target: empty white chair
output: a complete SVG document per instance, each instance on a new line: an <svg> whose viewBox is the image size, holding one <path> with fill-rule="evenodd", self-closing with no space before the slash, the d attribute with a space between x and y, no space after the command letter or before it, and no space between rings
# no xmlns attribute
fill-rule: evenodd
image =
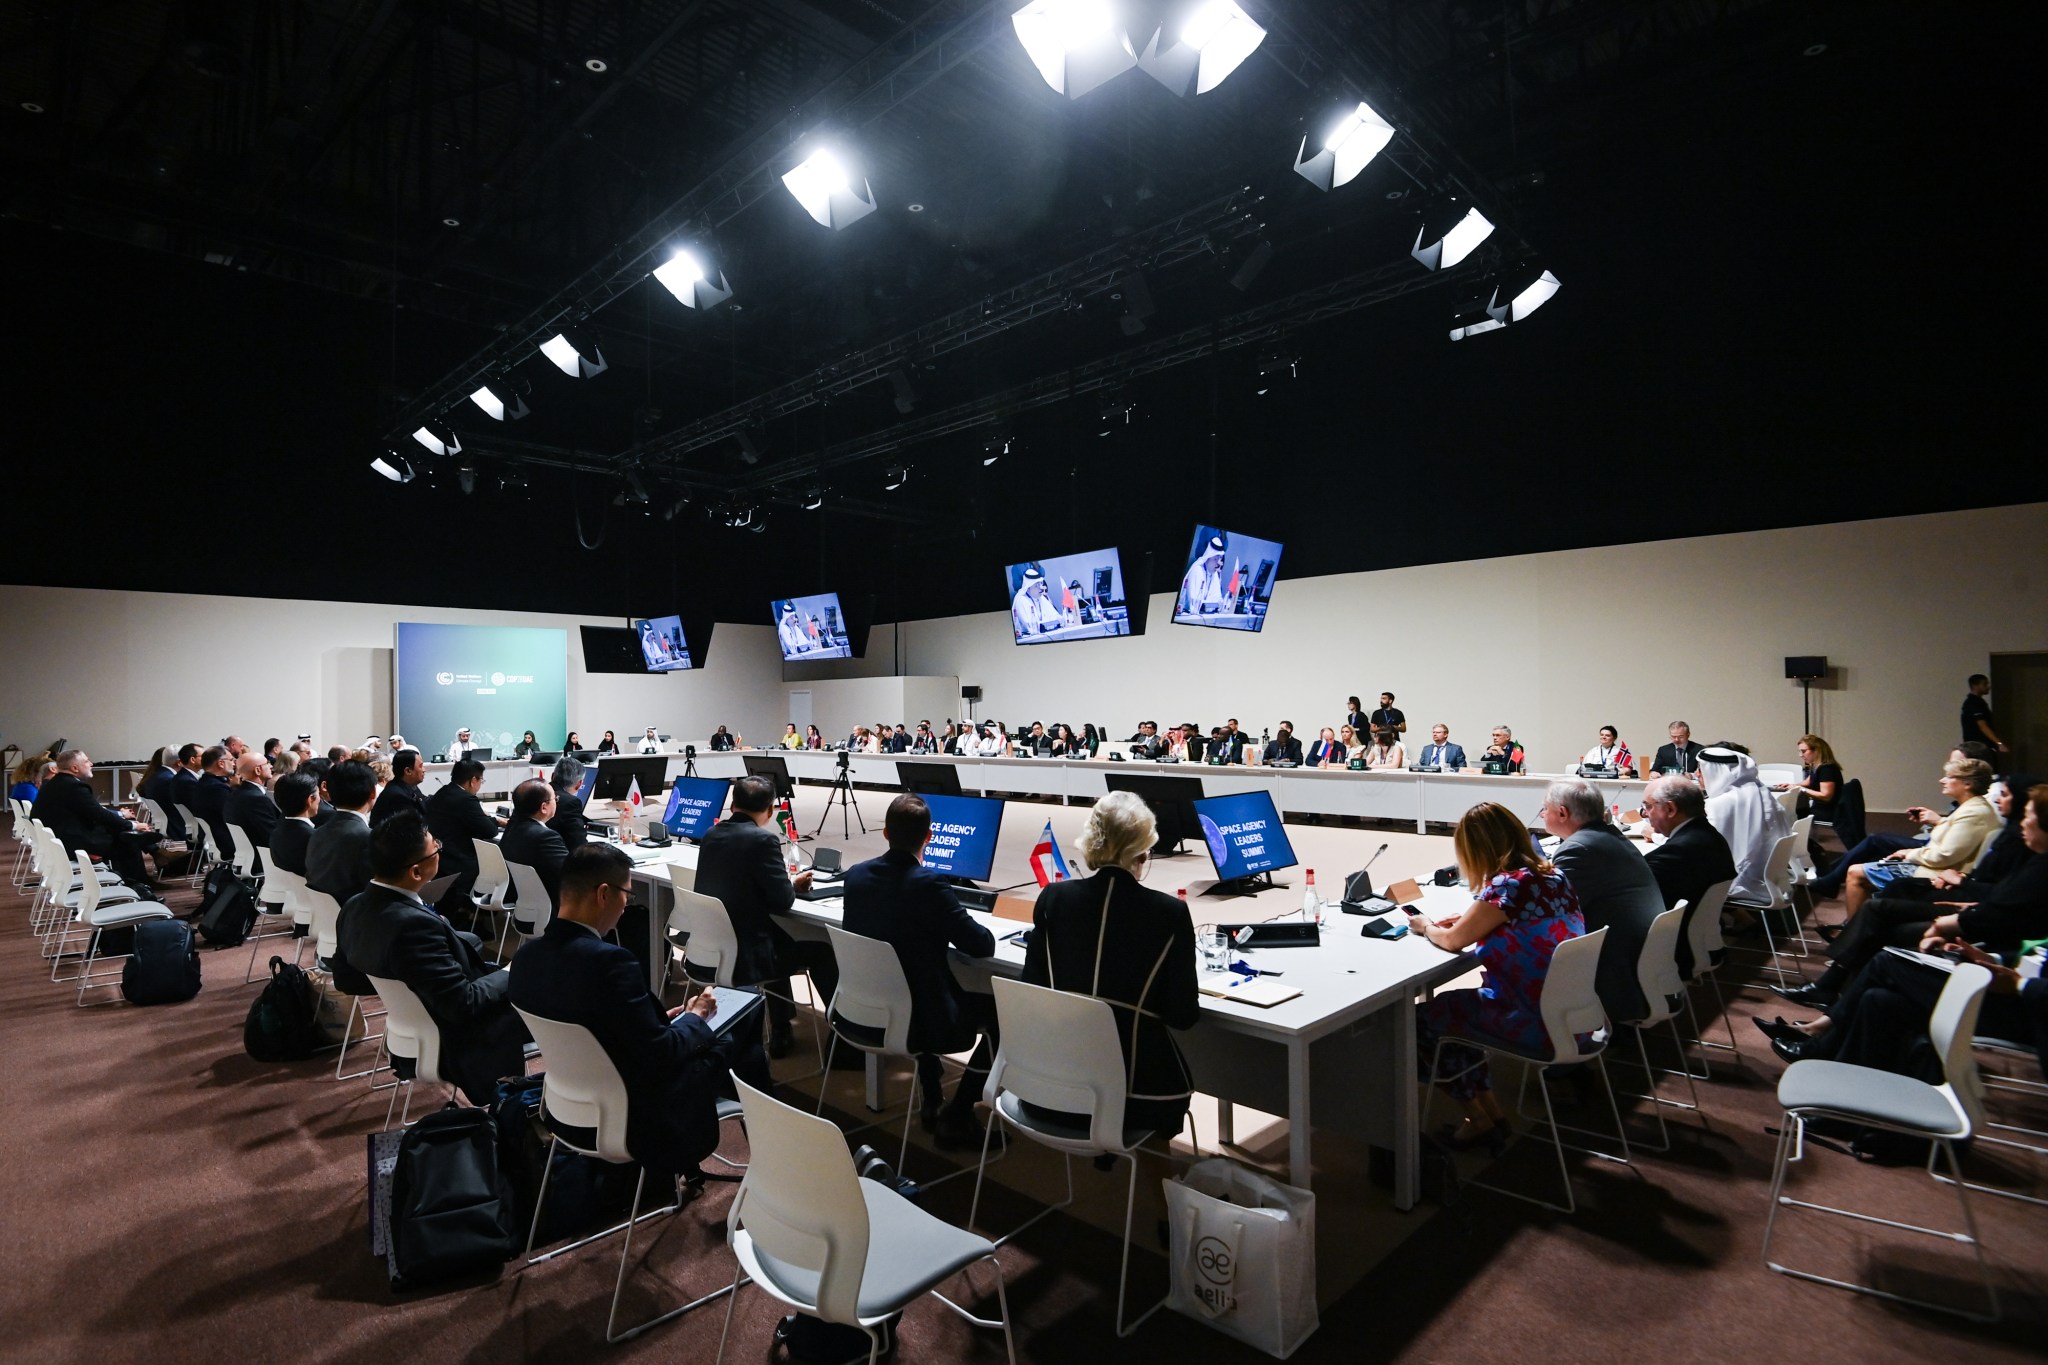
<svg viewBox="0 0 2048 1365"><path fill-rule="evenodd" d="M1689 989L1685 1005L1693 1035L1693 1043L1701 1048L1702 1069L1698 1079L1711 1079L1711 1067L1704 1049L1711 1048L1737 1049L1735 1035L1718 980L1717 969L1726 952L1720 925L1720 914L1733 885L1732 879L1709 887L1701 896L1700 903L1685 922L1685 936L1691 951L1692 972L1685 978L1688 988L1704 979L1712 986L1718 1012L1728 1033L1729 1041L1724 1043L1706 1040Z"/></svg>
<svg viewBox="0 0 2048 1365"><path fill-rule="evenodd" d="M748 1277L777 1301L822 1320L860 1328L871 1340L870 1363L878 1357L882 1342L879 1327L927 1292L974 1325L1003 1330L1010 1365L1016 1360L1001 1265L991 1242L941 1221L879 1183L858 1178L841 1132L832 1123L785 1105L738 1080L751 1147L751 1166L728 1214L729 1241L738 1263L716 1360L722 1361L740 1283ZM1000 1319L981 1319L936 1292L938 1284L983 1259L995 1266Z"/></svg>
<svg viewBox="0 0 2048 1365"><path fill-rule="evenodd" d="M34 858L39 887L31 908L31 930L42 937L44 957L54 956L53 931L72 922L81 908L88 883L92 887L95 906L126 905L144 900L138 891L121 883L115 873L92 864L88 855L81 852L74 861L57 835L38 823L31 828L35 843Z"/></svg>
<svg viewBox="0 0 2048 1365"><path fill-rule="evenodd" d="M1653 1150L1668 1151L1671 1143L1662 1107L1667 1105L1699 1112L1698 1098L1694 1076L1685 1060L1685 1046L1676 1026L1676 1013L1685 1001L1685 986L1677 965L1676 950L1685 914L1684 901L1657 916L1647 934L1637 963L1639 987L1648 1007L1642 1018L1619 1021L1633 1031L1650 1093L1640 1098L1651 1100L1658 1124L1661 1144ZM1657 1093L1656 1071L1651 1065L1643 1032L1662 1024L1669 1027L1691 1098L1691 1104L1665 1099Z"/></svg>
<svg viewBox="0 0 2048 1365"><path fill-rule="evenodd" d="M89 857L83 850L77 854L81 877L78 900L69 920L57 928L51 980L59 980L58 971L67 937L75 928L89 931L83 950L77 977L77 1005L86 1006L86 992L95 987L119 983L119 972L111 977L94 971L95 964L124 961L131 953L96 957L105 929L117 927L131 927L149 920L173 918L169 908L156 901L132 901L124 903L102 903L99 883L92 877Z"/></svg>
<svg viewBox="0 0 2048 1365"><path fill-rule="evenodd" d="M500 847L495 841L472 838L479 869L471 890L471 899L478 912L504 915L506 896L511 887L511 876Z"/></svg>
<svg viewBox="0 0 2048 1365"><path fill-rule="evenodd" d="M913 999L894 946L829 925L830 939L839 974L835 993L827 1008L827 1025L833 1035L826 1054L826 1074L830 1072L831 1059L842 1041L872 1057L897 1058L910 1063L910 1082L904 1115L904 1129L896 1170L903 1174L912 1119L920 1087L915 1058L907 1046ZM828 1086L820 1084L816 1112L822 1112Z"/></svg>
<svg viewBox="0 0 2048 1365"><path fill-rule="evenodd" d="M418 996L401 980L366 975L387 1010L384 1038L385 1049L395 1058L409 1058L414 1064L415 1076L394 1088L384 1126L387 1131L400 1088L406 1093L405 1107L399 1113L401 1128L407 1124L413 1088L416 1082L448 1086L450 1097L454 1096L455 1088L440 1076L441 1035L438 1026Z"/></svg>

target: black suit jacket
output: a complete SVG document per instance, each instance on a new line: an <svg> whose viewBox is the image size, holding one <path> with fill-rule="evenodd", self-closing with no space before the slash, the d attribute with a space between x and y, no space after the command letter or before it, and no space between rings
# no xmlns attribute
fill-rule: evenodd
<svg viewBox="0 0 2048 1365"><path fill-rule="evenodd" d="M987 958L995 952L995 936L967 913L946 881L910 856L890 852L846 870L844 927L850 932L890 943L895 949L911 992L913 1004L908 1046L914 1053L955 1052L973 1045L977 1030L964 1022L958 996L963 989L952 974L948 951L951 946L972 957Z"/></svg>
<svg viewBox="0 0 2048 1365"><path fill-rule="evenodd" d="M201 775L190 794L191 798L187 803L195 815L207 821L218 845L217 852L222 859L232 859L234 842L226 827L226 803L231 787L227 780L214 773L206 773Z"/></svg>
<svg viewBox="0 0 2048 1365"><path fill-rule="evenodd" d="M395 779L386 785L375 801L371 813L371 825L373 829L399 811L410 810L426 818L425 804L426 800L419 787Z"/></svg>
<svg viewBox="0 0 2048 1365"><path fill-rule="evenodd" d="M1303 752L1300 740L1290 734L1285 739L1275 738L1264 746L1261 761L1268 763L1284 761L1299 765L1302 760Z"/></svg>
<svg viewBox="0 0 2048 1365"><path fill-rule="evenodd" d="M1669 909L1683 899L1688 907L1677 953L1681 971L1689 977L1694 969L1690 945L1690 925L1706 890L1719 882L1732 880L1737 875L1733 858L1727 842L1703 816L1686 821L1664 842L1643 855Z"/></svg>
<svg viewBox="0 0 2048 1365"><path fill-rule="evenodd" d="M516 953L510 968L510 1002L540 1017L587 1027L624 1080L628 1101L626 1135L628 1151L644 1166L668 1176L690 1173L718 1144L716 1107L727 1062L718 1036L707 1022L686 1011L671 1023L661 1002L648 993L646 970L630 952L599 937L587 927L557 918Z"/></svg>
<svg viewBox="0 0 2048 1365"><path fill-rule="evenodd" d="M139 789L139 794L157 803L167 816L168 826L163 832L170 838L182 841L186 836L182 819L177 812L175 804L180 798L175 786L174 770L165 768L143 783Z"/></svg>
<svg viewBox="0 0 2048 1365"><path fill-rule="evenodd" d="M172 772L171 800L193 810L192 797L198 781L198 774L192 770L180 767Z"/></svg>
<svg viewBox="0 0 2048 1365"><path fill-rule="evenodd" d="M547 826L561 836L566 848L572 850L588 841L589 824L585 814L585 805L580 795L574 790L565 791L557 787L556 792L556 814L547 822Z"/></svg>
<svg viewBox="0 0 2048 1365"><path fill-rule="evenodd" d="M315 831L311 823L303 818L284 817L280 819L271 833L267 856L271 865L304 877L306 873L306 864L309 842Z"/></svg>
<svg viewBox="0 0 2048 1365"><path fill-rule="evenodd" d="M2003 879L1971 908L1957 912L1962 937L1968 941L1984 943L1999 952L2015 952L2023 941L2048 936L2048 859L2048 855L2036 854L2017 870Z"/></svg>
<svg viewBox="0 0 2048 1365"><path fill-rule="evenodd" d="M1683 747L1667 743L1658 748L1652 762L1653 770L1659 772L1679 771L1688 775L1697 770L1698 756L1705 746L1689 740Z"/></svg>
<svg viewBox="0 0 2048 1365"><path fill-rule="evenodd" d="M402 981L417 994L442 1033L441 1074L478 1105L491 1101L498 1078L523 1073L526 1031L507 1001L508 974L490 964L441 915L394 888L373 884L343 906L338 928L340 962L336 968Z"/></svg>
<svg viewBox="0 0 2048 1365"><path fill-rule="evenodd" d="M424 813L429 830L442 845L441 866L443 874L478 872L478 860L473 841L479 839L490 843L498 837L498 827L494 819L484 811L476 795L451 782L436 791L425 800Z"/></svg>
<svg viewBox="0 0 2048 1365"><path fill-rule="evenodd" d="M282 817L271 794L258 783L240 783L231 788L224 806L225 819L243 829L258 849L268 849L274 832Z"/></svg>
<svg viewBox="0 0 2048 1365"><path fill-rule="evenodd" d="M783 860L781 838L769 827L758 826L748 815L735 814L711 827L700 842L695 890L722 902L732 922L740 949L733 980L747 985L784 975L777 956L772 915L789 911L795 894Z"/></svg>
<svg viewBox="0 0 2048 1365"><path fill-rule="evenodd" d="M370 854L370 830L362 818L355 812L340 812L328 824L317 828L309 838L306 853L306 879L311 888L333 896L342 907L364 891L371 879Z"/></svg>
<svg viewBox="0 0 2048 1365"><path fill-rule="evenodd" d="M1576 893L1587 933L1607 928L1596 972L1596 991L1613 1024L1641 1020L1649 1013L1638 977L1638 961L1652 922L1666 907L1654 874L1644 859L1619 833L1603 825L1584 827L1564 840L1553 859Z"/></svg>
<svg viewBox="0 0 2048 1365"><path fill-rule="evenodd" d="M59 771L42 787L31 809L32 818L39 820L62 841L67 851L75 854L81 850L104 857L113 849L115 837L133 828L126 818L102 805L87 782L67 772Z"/></svg>
<svg viewBox="0 0 2048 1365"><path fill-rule="evenodd" d="M552 829L531 817L515 815L505 829L500 842L503 855L508 862L524 864L535 869L552 902L559 904L562 869L568 854L568 849L561 836ZM515 894L509 898L516 904Z"/></svg>

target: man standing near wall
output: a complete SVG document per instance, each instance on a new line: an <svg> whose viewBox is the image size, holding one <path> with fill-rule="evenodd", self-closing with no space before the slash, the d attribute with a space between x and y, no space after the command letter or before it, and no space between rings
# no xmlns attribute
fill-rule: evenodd
<svg viewBox="0 0 2048 1365"><path fill-rule="evenodd" d="M1961 708L1961 738L1963 742L1975 741L1989 743L2000 753L2009 753L2008 745L2000 739L1992 727L1993 715L1987 699L1990 691L1990 679L1984 674L1972 674L1967 683L1968 689Z"/></svg>

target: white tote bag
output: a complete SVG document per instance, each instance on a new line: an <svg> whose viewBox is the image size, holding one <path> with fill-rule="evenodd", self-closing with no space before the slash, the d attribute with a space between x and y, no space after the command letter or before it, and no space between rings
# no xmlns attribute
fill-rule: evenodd
<svg viewBox="0 0 2048 1365"><path fill-rule="evenodd" d="M1316 1300L1314 1195L1223 1158L1199 1160L1182 1177L1164 1183L1171 1233L1171 1290L1168 1302L1173 1309L1283 1360L1290 1356L1319 1326Z"/></svg>

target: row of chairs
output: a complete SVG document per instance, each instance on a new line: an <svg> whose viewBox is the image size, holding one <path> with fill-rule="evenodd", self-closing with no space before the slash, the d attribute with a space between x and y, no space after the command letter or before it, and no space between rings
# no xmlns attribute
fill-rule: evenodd
<svg viewBox="0 0 2048 1365"><path fill-rule="evenodd" d="M9 798L14 815L12 830L18 845L14 876L16 889L34 891L29 912L30 931L40 939L41 959L51 962L51 981L75 984L77 1005L106 1002L88 1000L90 992L119 984L119 968L128 954L101 953L108 932L171 917L169 909L122 883L117 873L95 864L87 852L68 853L57 835L34 817L27 802ZM63 974L67 964L76 963L72 976Z"/></svg>

